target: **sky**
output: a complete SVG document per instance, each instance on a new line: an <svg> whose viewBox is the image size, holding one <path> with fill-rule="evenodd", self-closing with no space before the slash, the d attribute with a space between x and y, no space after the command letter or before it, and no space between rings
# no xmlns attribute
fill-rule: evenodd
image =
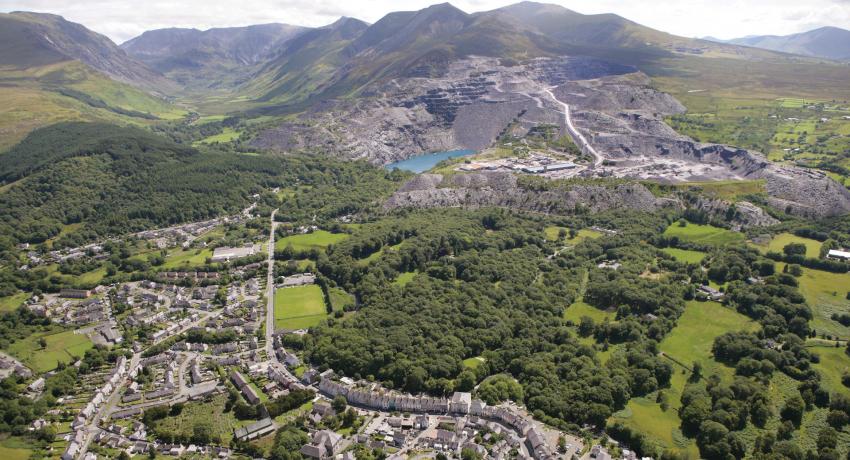
<svg viewBox="0 0 850 460"><path fill-rule="evenodd" d="M54 13L106 35L119 44L148 30L169 27L191 27L202 29L276 22L315 27L329 24L342 16L354 17L369 22L375 22L388 12L421 9L440 0L0 0L0 12L21 10ZM691 37L711 36L724 39L753 35L786 35L829 25L850 29L850 0L540 0L558 4L584 14L615 13L644 25L673 34ZM514 3L520 0L453 0L452 4L467 12L485 11Z"/></svg>

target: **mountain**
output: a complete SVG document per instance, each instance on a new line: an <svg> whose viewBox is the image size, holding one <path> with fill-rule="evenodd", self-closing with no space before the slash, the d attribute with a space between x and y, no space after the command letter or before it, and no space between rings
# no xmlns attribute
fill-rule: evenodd
<svg viewBox="0 0 850 460"><path fill-rule="evenodd" d="M470 56L483 56L518 62L532 58L571 55L593 56L628 65L650 62L664 57L713 55L737 58L752 56L764 57L765 52L737 46L681 37L657 31L612 14L584 15L556 5L531 2L524 2L490 11L469 14L447 3L433 5L422 10L389 13L374 24L359 23L359 28L336 40L333 35L339 23L305 33L285 45L283 51L256 73L240 90L260 102L289 104L306 98L323 99L353 96L363 91L367 85L400 77L435 77L445 73L450 62Z"/></svg>
<svg viewBox="0 0 850 460"><path fill-rule="evenodd" d="M256 72L242 90L255 95L261 102L303 100L321 90L334 76L347 60L342 50L369 27L368 23L352 18L342 18L327 26L306 31L288 42L266 63Z"/></svg>
<svg viewBox="0 0 850 460"><path fill-rule="evenodd" d="M4 65L17 69L24 69L48 65L70 60L77 60L113 79L151 90L161 91L170 89L174 86L160 74L132 58L106 37L56 15L25 12L14 12L7 14L0 14L0 60Z"/></svg>
<svg viewBox="0 0 850 460"><path fill-rule="evenodd" d="M122 44L121 48L138 60L184 84L206 80L225 79L228 73L263 62L287 41L310 29L303 27L274 23L243 27L215 28L203 31L195 29L173 28L148 31Z"/></svg>
<svg viewBox="0 0 850 460"><path fill-rule="evenodd" d="M835 27L823 27L812 31L784 36L751 36L725 41L727 43L807 56L824 58L836 60L850 60L850 31Z"/></svg>
<svg viewBox="0 0 850 460"><path fill-rule="evenodd" d="M330 26L305 33L288 43L284 51L257 73L249 88L253 91L264 88L259 100L270 102L290 101L319 95L324 98L352 95L372 82L399 77L433 77L445 72L448 64L459 58L475 55L514 59L562 54L570 50L569 46L551 39L531 28L495 14L468 14L447 3L432 6L419 11L390 13L372 25L346 18Z"/></svg>

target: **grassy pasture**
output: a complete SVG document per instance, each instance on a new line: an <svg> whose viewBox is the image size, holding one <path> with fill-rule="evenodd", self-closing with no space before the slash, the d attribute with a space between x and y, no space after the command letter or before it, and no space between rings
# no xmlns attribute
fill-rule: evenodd
<svg viewBox="0 0 850 460"><path fill-rule="evenodd" d="M194 143L197 144L202 144L225 143L230 142L239 138L242 133L233 129L229 127L224 127L221 133L207 137Z"/></svg>
<svg viewBox="0 0 850 460"><path fill-rule="evenodd" d="M479 356L475 357L468 358L463 360L462 364L463 364L464 368L472 369L476 369L485 362L485 358Z"/></svg>
<svg viewBox="0 0 850 460"><path fill-rule="evenodd" d="M399 286L404 286L410 282L417 274L417 272L406 272L400 274L392 283Z"/></svg>
<svg viewBox="0 0 850 460"><path fill-rule="evenodd" d="M288 245L292 245L294 250L309 250L315 248L324 249L331 245L336 244L348 238L350 235L343 233L333 233L323 230L318 230L311 233L294 235L280 238L275 241L275 250L284 250Z"/></svg>
<svg viewBox="0 0 850 460"><path fill-rule="evenodd" d="M676 327L660 344L661 351L667 356L688 366L698 360L703 366L705 375L716 373L727 377L732 375L733 370L713 360L711 353L711 347L715 338L726 332L738 330L756 330L759 325L744 316L715 302L700 302L692 301L687 303L685 311L679 319ZM651 398L634 398L628 404L625 410L619 412L612 417L611 421L618 421L641 431L665 447L673 449L691 458L699 458L695 443L684 437L679 428L681 423L677 410L681 407L680 399L689 374L682 372L683 368L675 363L670 388L664 390L670 407L665 411Z"/></svg>
<svg viewBox="0 0 850 460"><path fill-rule="evenodd" d="M828 346L817 346L807 348L811 351L819 355L821 360L813 366L821 376L823 382L831 392L843 393L850 397L850 389L842 384L841 380L843 374L850 373L850 357L846 353L843 343L840 347Z"/></svg>
<svg viewBox="0 0 850 460"><path fill-rule="evenodd" d="M577 324L583 316L589 317L598 323L602 322L606 319L613 320L615 315L614 313L601 310L582 301L578 301L569 306L564 313L564 317L566 320L570 320Z"/></svg>
<svg viewBox="0 0 850 460"><path fill-rule="evenodd" d="M709 225L705 225L689 223L684 227L680 227L678 223L673 223L664 231L664 236L671 237L678 237L680 240L703 244L720 245L741 242L745 241L745 236L741 233Z"/></svg>
<svg viewBox="0 0 850 460"><path fill-rule="evenodd" d="M10 296L0 297L0 313L10 312L15 310L23 304L30 296L30 294L25 292L19 292Z"/></svg>
<svg viewBox="0 0 850 460"><path fill-rule="evenodd" d="M344 290L340 288L329 288L329 294L334 311L342 311L346 305L355 305L355 300L354 296L348 293Z"/></svg>
<svg viewBox="0 0 850 460"><path fill-rule="evenodd" d="M316 325L326 318L327 312L321 289L316 285L308 285L275 290L274 306L275 310L275 329L297 329L308 328Z"/></svg>
<svg viewBox="0 0 850 460"><path fill-rule="evenodd" d="M67 363L83 356L86 350L93 348L93 344L88 337L82 334L75 334L72 330L56 333L35 333L24 339L11 344L8 348L8 352L38 372L45 372L55 369L59 361ZM48 345L43 349L38 344L38 340L43 337Z"/></svg>
<svg viewBox="0 0 850 460"><path fill-rule="evenodd" d="M705 253L700 251L686 250L675 248L663 248L662 252L666 253L672 256L677 260L681 262L694 264L698 264L708 255Z"/></svg>
<svg viewBox="0 0 850 460"><path fill-rule="evenodd" d="M830 319L833 313L845 313L850 312L850 301L846 297L850 287L850 273L839 274L807 268L803 268L803 275L797 279L799 283L799 289L812 309L814 317L811 324L819 335L824 333L846 339L850 338L850 329ZM784 266L783 262L776 265L780 272Z"/></svg>
<svg viewBox="0 0 850 460"><path fill-rule="evenodd" d="M213 254L213 249L190 249L186 250L182 249L177 249L169 252L162 267L165 268L177 268L204 265L207 258L211 258Z"/></svg>
<svg viewBox="0 0 850 460"><path fill-rule="evenodd" d="M577 244L587 239L595 239L601 237L602 233L589 229L582 229L578 230L575 238L570 239L568 234L566 238L562 241L569 244ZM566 227L549 226L544 229L544 233L547 240L552 241L558 241L558 237L560 230L570 231Z"/></svg>
<svg viewBox="0 0 850 460"><path fill-rule="evenodd" d="M770 251L782 253L785 246L794 243L800 243L806 245L806 257L811 258L815 258L819 257L821 247L822 243L816 240L801 237L788 233L782 233L777 235L769 242L767 246L758 246L766 252Z"/></svg>
<svg viewBox="0 0 850 460"><path fill-rule="evenodd" d="M13 437L9 437L0 441L0 458L7 460L28 460L34 453L34 452L30 445L26 443L23 439Z"/></svg>

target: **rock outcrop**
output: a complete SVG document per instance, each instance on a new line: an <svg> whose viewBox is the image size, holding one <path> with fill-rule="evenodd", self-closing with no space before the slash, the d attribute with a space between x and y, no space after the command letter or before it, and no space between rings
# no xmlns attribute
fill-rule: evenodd
<svg viewBox="0 0 850 460"><path fill-rule="evenodd" d="M384 205L387 210L406 207L426 208L443 207L467 207L474 208L492 206L552 214L570 214L578 212L600 212L619 209L627 209L650 212L666 208L681 208L679 201L654 196L647 188L639 184L599 185L561 185L540 191L526 189L519 185L515 176L509 173L487 172L449 176L445 178L440 175L423 174L413 179L398 190Z"/></svg>

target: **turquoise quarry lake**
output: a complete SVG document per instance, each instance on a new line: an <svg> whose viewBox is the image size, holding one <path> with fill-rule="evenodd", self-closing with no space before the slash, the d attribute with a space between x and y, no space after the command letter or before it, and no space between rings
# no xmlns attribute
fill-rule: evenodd
<svg viewBox="0 0 850 460"><path fill-rule="evenodd" d="M458 150L454 151L439 152L417 156L401 161L389 164L385 166L388 169L400 169L410 171L416 173L421 173L431 169L443 160L471 155L476 152L472 150Z"/></svg>

